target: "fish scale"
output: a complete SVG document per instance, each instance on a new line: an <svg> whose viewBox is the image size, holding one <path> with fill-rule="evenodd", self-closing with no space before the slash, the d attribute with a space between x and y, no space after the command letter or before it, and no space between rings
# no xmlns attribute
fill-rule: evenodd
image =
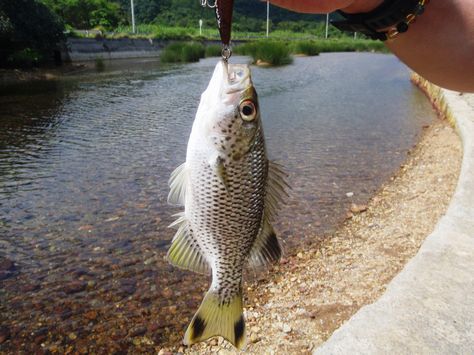
<svg viewBox="0 0 474 355"><path fill-rule="evenodd" d="M222 61L217 64L207 89L202 95L188 144L186 162L173 171L170 181L170 192L168 199L170 203L184 205L184 209L172 226L178 228L167 256L173 265L196 272L212 275L212 283L200 307L190 323L184 338L184 343L189 345L219 334L240 349L245 345L245 322L243 316L242 293L242 276L244 267L248 264L256 268L278 261L281 255L281 249L271 224L276 214L278 206L285 194L285 175L281 168L267 158L257 96L251 80L248 66L230 64Z"/></svg>
<svg viewBox="0 0 474 355"><path fill-rule="evenodd" d="M213 278L213 287L222 298L220 303L229 303L232 297L239 293L243 266L260 228L262 218L266 176L265 171L266 161L264 141L260 130L260 136L256 141L251 150L245 157L238 161L228 157L223 159L223 163L226 168L228 179L227 187L221 182L203 158L196 158L197 162L195 170L191 164L191 176L192 196L196 199L190 205L190 225L197 235L198 242L201 249L215 260L212 266L215 271ZM223 155L227 156L227 151L223 151Z"/></svg>

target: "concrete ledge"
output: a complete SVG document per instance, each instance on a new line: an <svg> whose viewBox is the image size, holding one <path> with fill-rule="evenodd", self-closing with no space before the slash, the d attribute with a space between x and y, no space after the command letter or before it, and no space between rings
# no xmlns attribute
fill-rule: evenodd
<svg viewBox="0 0 474 355"><path fill-rule="evenodd" d="M434 231L425 241L417 254L391 282L383 296L373 304L364 307L334 333L322 346L315 350L313 354L474 354L474 110L459 93L441 89L416 76L413 81L424 89L440 111L455 124L463 143L463 160L458 185L446 214L438 223Z"/></svg>
<svg viewBox="0 0 474 355"><path fill-rule="evenodd" d="M154 41L150 39L130 39L126 38L120 39L107 39L101 38L97 39L89 38L68 38L65 47L67 52L63 54L64 59L72 61L81 61L94 60L98 58L105 59L118 59L150 57L155 57L159 56L160 52L167 42L163 41Z"/></svg>

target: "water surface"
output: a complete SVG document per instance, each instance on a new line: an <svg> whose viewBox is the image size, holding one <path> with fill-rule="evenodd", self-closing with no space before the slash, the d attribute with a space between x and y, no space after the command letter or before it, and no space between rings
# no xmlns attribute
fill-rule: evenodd
<svg viewBox="0 0 474 355"><path fill-rule="evenodd" d="M103 73L86 71L60 80L26 84L0 89L0 265L8 259L16 264L0 276L0 324L10 332L10 340L0 345L0 352L54 347L65 352L68 346L75 350L103 352L133 349L135 337L145 335L154 343L142 346L158 346L178 340L189 318L197 308L207 284L206 278L178 271L163 260L173 232L166 228L177 209L166 206L167 182L170 172L184 161L187 141L200 96L210 78L216 59L207 59L195 64L166 67L149 60L115 62ZM304 246L304 242L316 242L331 232L344 217L350 202L364 202L396 170L426 124L435 116L427 100L410 82L407 68L391 55L340 53L308 58L296 58L293 65L276 68L252 68L254 83L258 91L269 155L287 167L292 191L287 205L282 211L276 228L288 251ZM246 61L243 57L234 57L233 62Z"/></svg>

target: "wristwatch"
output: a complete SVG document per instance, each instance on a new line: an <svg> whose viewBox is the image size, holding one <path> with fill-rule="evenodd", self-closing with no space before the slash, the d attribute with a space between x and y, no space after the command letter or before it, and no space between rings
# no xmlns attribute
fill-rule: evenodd
<svg viewBox="0 0 474 355"><path fill-rule="evenodd" d="M346 13L340 10L336 11L345 19L332 21L330 23L340 30L350 32L359 32L373 39L384 40L395 38L399 34L407 31L411 23L415 21L416 17L420 15L424 12L425 6L429 0L384 0L382 4L370 12L364 13L352 14Z"/></svg>

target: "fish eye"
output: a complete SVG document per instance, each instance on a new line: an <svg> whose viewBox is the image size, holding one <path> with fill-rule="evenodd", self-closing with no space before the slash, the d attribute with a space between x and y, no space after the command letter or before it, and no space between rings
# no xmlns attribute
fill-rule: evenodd
<svg viewBox="0 0 474 355"><path fill-rule="evenodd" d="M239 108L242 119L246 121L251 121L255 119L256 115L256 109L255 105L252 101L248 100L246 100L241 103Z"/></svg>

